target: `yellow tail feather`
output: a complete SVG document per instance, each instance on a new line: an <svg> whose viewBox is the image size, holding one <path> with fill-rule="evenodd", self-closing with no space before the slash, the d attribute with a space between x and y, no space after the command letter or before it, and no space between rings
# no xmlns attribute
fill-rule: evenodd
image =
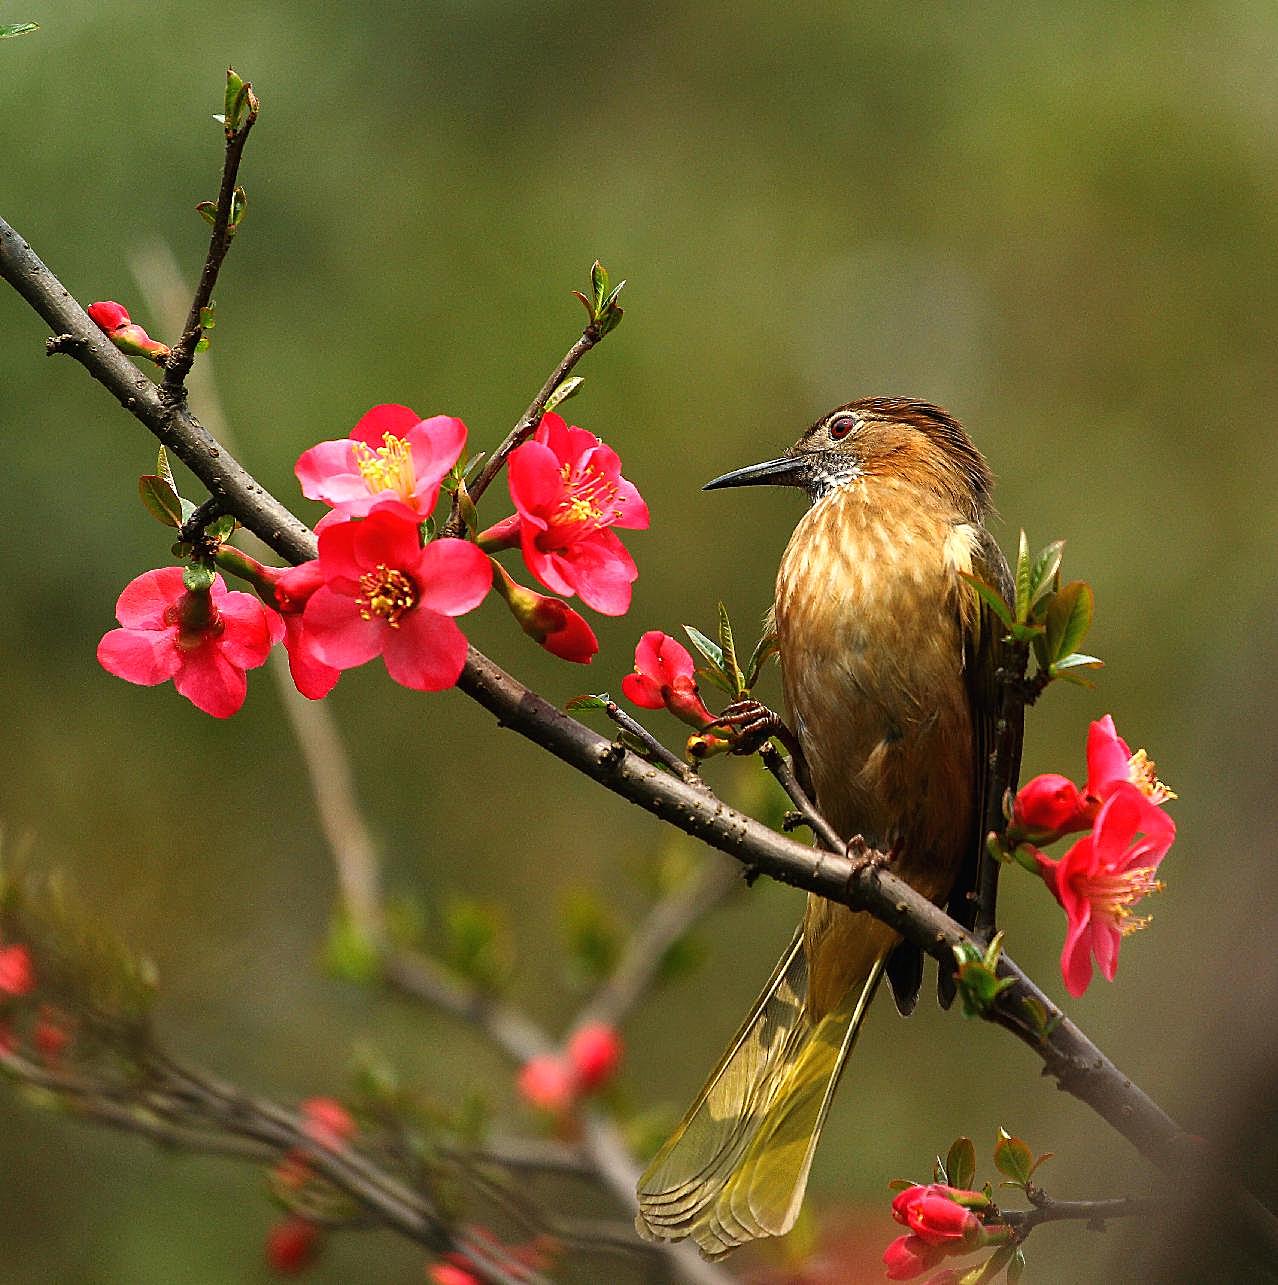
<svg viewBox="0 0 1278 1285"><path fill-rule="evenodd" d="M784 954L758 1001L689 1111L639 1179L637 1229L647 1239L680 1239L691 1236L707 1258L718 1258L751 1239L785 1234L797 1218L816 1145L840 1073L882 974L884 955L869 961L867 975L850 986L840 1004L815 1023L808 1012L808 963L800 930Z"/></svg>

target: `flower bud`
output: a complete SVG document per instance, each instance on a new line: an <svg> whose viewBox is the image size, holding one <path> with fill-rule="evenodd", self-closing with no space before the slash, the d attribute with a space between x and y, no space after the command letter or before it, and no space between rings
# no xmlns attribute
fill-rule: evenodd
<svg viewBox="0 0 1278 1285"><path fill-rule="evenodd" d="M495 586L523 631L554 655L573 662L587 664L598 651L597 639L585 619L561 600L521 586L512 579L502 566L494 561Z"/></svg>
<svg viewBox="0 0 1278 1285"><path fill-rule="evenodd" d="M35 974L29 951L25 945L18 944L0 948L0 994L17 997L30 993L35 985Z"/></svg>
<svg viewBox="0 0 1278 1285"><path fill-rule="evenodd" d="M293 1216L274 1226L268 1234L266 1242L266 1257L269 1267L279 1275L298 1275L313 1263L318 1251L319 1231L316 1225L300 1217Z"/></svg>
<svg viewBox="0 0 1278 1285"><path fill-rule="evenodd" d="M611 1079L619 1064L623 1053L622 1041L614 1028L601 1022L580 1028L571 1036L567 1048L568 1059L582 1089L586 1091L597 1089Z"/></svg>
<svg viewBox="0 0 1278 1285"><path fill-rule="evenodd" d="M88 315L108 336L117 348L129 355L143 356L162 364L170 354L170 347L151 338L144 328L132 322L126 308L113 301L102 301L91 304L86 311Z"/></svg>
<svg viewBox="0 0 1278 1285"><path fill-rule="evenodd" d="M558 1114L566 1111L576 1098L578 1086L576 1076L567 1061L558 1056L544 1055L532 1059L524 1065L519 1074L517 1084L520 1095L530 1104L540 1109Z"/></svg>

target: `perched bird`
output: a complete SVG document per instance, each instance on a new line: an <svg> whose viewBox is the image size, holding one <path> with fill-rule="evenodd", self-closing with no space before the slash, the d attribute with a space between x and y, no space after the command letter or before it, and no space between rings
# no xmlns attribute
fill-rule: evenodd
<svg viewBox="0 0 1278 1285"><path fill-rule="evenodd" d="M996 621L960 573L972 573L1009 595L1010 576L1005 559L985 527L993 479L986 462L957 421L941 408L914 399L866 398L840 407L819 419L782 457L719 476L706 489L770 483L801 488L811 502L782 555L773 610L789 724L819 810L839 834L891 854L891 870L970 926L974 921L975 869L983 846L1002 636ZM755 1005L695 1102L639 1180L637 1228L650 1239L693 1238L706 1258L719 1258L746 1241L788 1232L798 1215L816 1144L844 1063L885 971L902 1013L912 1010L921 983L922 955L879 920L811 895L801 925ZM942 972L941 1002L953 997L953 974ZM1019 726L1012 759L1019 760Z"/></svg>

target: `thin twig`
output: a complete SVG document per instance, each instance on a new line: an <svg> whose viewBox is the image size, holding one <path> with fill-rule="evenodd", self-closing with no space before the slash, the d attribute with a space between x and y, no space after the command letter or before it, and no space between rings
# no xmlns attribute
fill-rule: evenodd
<svg viewBox="0 0 1278 1285"><path fill-rule="evenodd" d="M249 82L245 82L246 110L243 120L237 124L227 120L225 151L221 181L209 246L199 282L193 297L182 334L165 363L164 389L169 398L180 399L184 393L184 381L191 368L197 346L204 334L203 313L210 303L220 270L235 233L231 219L236 190L239 165L246 142L258 115L259 103Z"/></svg>
<svg viewBox="0 0 1278 1285"><path fill-rule="evenodd" d="M1017 1241L1021 1241L1037 1226L1043 1223L1064 1220L1081 1221L1099 1228L1108 1220L1133 1216L1168 1213L1177 1203L1174 1197L1124 1197L1101 1200L1081 1201L1065 1201L1052 1199L1039 1193L1031 1195L1033 1209L1017 1211L1000 1210L999 1220L1018 1231Z"/></svg>
<svg viewBox="0 0 1278 1285"><path fill-rule="evenodd" d="M760 755L765 765L793 803L803 823L811 830L821 846L831 852L846 853L847 845L820 813L800 784L791 762L770 742L760 748Z"/></svg>
<svg viewBox="0 0 1278 1285"><path fill-rule="evenodd" d="M602 339L593 321L564 355L537 395L503 441L486 461L478 477L465 488L472 502L477 503L513 451L530 437L540 423L546 403L586 353ZM441 532L442 536L457 537L465 531L465 522L460 512L460 493L454 499L450 517Z"/></svg>
<svg viewBox="0 0 1278 1285"><path fill-rule="evenodd" d="M632 716L613 701L608 700L604 708L607 717L640 743L649 757L661 763L686 783L709 792L710 787L699 774L660 741Z"/></svg>

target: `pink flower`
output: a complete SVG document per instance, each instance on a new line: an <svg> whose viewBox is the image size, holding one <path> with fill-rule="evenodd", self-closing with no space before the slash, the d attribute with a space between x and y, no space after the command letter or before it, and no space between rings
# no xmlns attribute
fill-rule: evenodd
<svg viewBox="0 0 1278 1285"><path fill-rule="evenodd" d="M442 480L457 461L466 442L467 429L461 420L444 415L423 420L410 408L395 404L376 405L359 420L349 438L322 442L303 453L295 467L304 496L325 502L335 511L320 521L319 530L343 518L361 517L386 504L401 506L420 521L433 512Z"/></svg>
<svg viewBox="0 0 1278 1285"><path fill-rule="evenodd" d="M152 339L143 327L131 322L129 314L123 306L113 301L102 301L90 304L86 311L91 320L104 331L115 346L128 355L144 356L161 363L170 355L170 347Z"/></svg>
<svg viewBox="0 0 1278 1285"><path fill-rule="evenodd" d="M284 643L288 656L291 676L299 692L309 699L316 700L327 696L340 677L340 671L318 659L304 625L304 610L312 594L325 583L317 559L282 571L272 568L264 568L284 625Z"/></svg>
<svg viewBox="0 0 1278 1285"><path fill-rule="evenodd" d="M1146 895L1162 889L1154 873L1174 839L1174 824L1131 783L1119 782L1100 809L1093 832L1076 841L1058 862L1036 852L1036 858L1042 877L1067 914L1068 927L1061 959L1062 976L1072 996L1082 996L1092 979L1092 956L1106 980L1114 980L1122 937L1148 924L1149 918L1134 916L1130 909Z"/></svg>
<svg viewBox="0 0 1278 1285"><path fill-rule="evenodd" d="M1088 780L1083 792L1066 778L1055 774L1037 776L1020 789L1016 797L1009 837L1015 842L1047 843L1066 834L1090 829L1102 805L1120 785L1131 784L1146 798L1151 811L1177 796L1156 777L1155 765L1142 749L1132 754L1126 742L1117 733L1112 717L1108 715L1090 724L1087 749Z"/></svg>
<svg viewBox="0 0 1278 1285"><path fill-rule="evenodd" d="M587 430L567 425L560 415L547 411L532 438L514 451L508 463L509 489L517 512L517 536L526 564L539 581L556 594L578 594L587 605L607 615L621 615L628 609L637 568L612 527L643 529L649 525L648 509L635 487L622 476L619 456ZM516 523L509 519L483 534L494 541L514 540Z"/></svg>
<svg viewBox="0 0 1278 1285"><path fill-rule="evenodd" d="M544 595L516 583L497 562L493 562L496 573L495 585L522 630L555 656L587 665L598 651L598 642L588 623L562 600Z"/></svg>
<svg viewBox="0 0 1278 1285"><path fill-rule="evenodd" d="M279 1275L298 1275L312 1264L318 1253L320 1232L316 1225L298 1216L294 1215L272 1227L266 1241L266 1257L269 1267Z"/></svg>
<svg viewBox="0 0 1278 1285"><path fill-rule="evenodd" d="M655 709L664 707L692 726L701 729L714 721L714 716L701 701L695 677L695 667L690 653L676 640L660 631L649 631L642 636L635 650L635 671L622 679L622 689L625 696L639 707Z"/></svg>
<svg viewBox="0 0 1278 1285"><path fill-rule="evenodd" d="M218 718L229 717L240 708L246 696L246 671L263 664L272 646L285 632L279 617L249 593L228 591L220 576L214 576L209 590L193 592L186 590L182 567L167 567L142 574L127 585L117 601L116 614L122 628L108 632L98 645L97 659L108 672L138 685L155 686L171 678L178 691L200 709Z"/></svg>
<svg viewBox="0 0 1278 1285"><path fill-rule="evenodd" d="M623 1049L620 1037L614 1028L603 1023L594 1023L578 1029L567 1042L567 1057L581 1090L588 1092L599 1088L612 1078L621 1060Z"/></svg>
<svg viewBox="0 0 1278 1285"><path fill-rule="evenodd" d="M916 1234L899 1236L885 1250L883 1260L887 1269L886 1273L888 1280L908 1280L920 1275L940 1263L948 1254L944 1247L928 1244Z"/></svg>
<svg viewBox="0 0 1278 1285"><path fill-rule="evenodd" d="M440 1261L431 1266L428 1273L428 1279L435 1285L480 1285L479 1277L459 1263L467 1261L457 1256L460 1261Z"/></svg>
<svg viewBox="0 0 1278 1285"><path fill-rule="evenodd" d="M973 1201L983 1206L989 1204L983 1194L949 1187L941 1183L924 1186L917 1185L900 1192L892 1202L893 1218L929 1245L946 1245L970 1239L980 1228L980 1221L962 1201Z"/></svg>
<svg viewBox="0 0 1278 1285"><path fill-rule="evenodd" d="M316 1144L331 1150L339 1150L357 1131L356 1123L347 1108L333 1098L327 1097L313 1097L301 1103L301 1113L304 1133Z"/></svg>
<svg viewBox="0 0 1278 1285"><path fill-rule="evenodd" d="M560 1114L568 1110L574 1103L578 1090L577 1078L572 1068L564 1058L556 1055L541 1055L531 1059L521 1068L517 1080L517 1087L520 1094L528 1103L542 1110Z"/></svg>
<svg viewBox="0 0 1278 1285"><path fill-rule="evenodd" d="M356 667L380 654L392 679L407 687L431 692L454 685L465 663L468 642L452 618L476 607L489 590L492 572L489 559L472 542L442 538L422 547L416 523L402 515L398 507L376 509L363 521L333 524L319 533L319 562L324 584L312 593L302 619L311 652L323 663L340 670Z"/></svg>
<svg viewBox="0 0 1278 1285"><path fill-rule="evenodd" d="M17 944L0 948L0 994L18 997L28 994L35 988L35 972L28 949L25 945Z"/></svg>

